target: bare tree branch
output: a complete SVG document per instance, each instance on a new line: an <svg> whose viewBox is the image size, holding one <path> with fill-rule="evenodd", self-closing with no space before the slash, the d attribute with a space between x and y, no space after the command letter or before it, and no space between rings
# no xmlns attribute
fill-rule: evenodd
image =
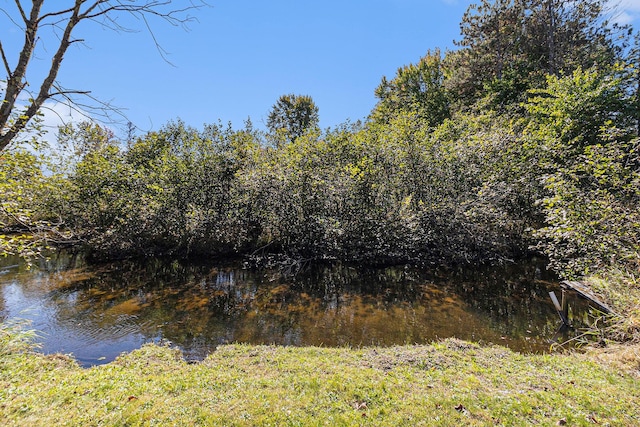
<svg viewBox="0 0 640 427"><path fill-rule="evenodd" d="M44 0L33 0L32 7L29 20L25 20L26 24L24 44L19 56L18 62L13 72L10 73L8 77L4 100L0 106L0 132L6 127L13 111L16 101L26 84L24 80L29 62L34 50L38 28L37 19ZM12 126L4 134L0 133L0 146L0 150L4 149L9 143L26 124L26 120L24 125L18 129ZM23 17L24 13L20 7ZM32 114L29 119L34 116Z"/></svg>
<svg viewBox="0 0 640 427"><path fill-rule="evenodd" d="M2 12L15 26L21 30L22 30L25 28L19 24L7 11L1 8L0 7L0 12Z"/></svg>
<svg viewBox="0 0 640 427"><path fill-rule="evenodd" d="M50 93L51 98L52 97L63 96L69 100L71 101L70 95L88 95L92 92L91 91L71 90L58 90L58 91Z"/></svg>
<svg viewBox="0 0 640 427"><path fill-rule="evenodd" d="M175 67L173 63L168 60L167 56L168 52L162 48L150 26L148 21L145 16L142 16L143 21L149 32L152 38L157 50L165 62L166 62L172 66Z"/></svg>
<svg viewBox="0 0 640 427"><path fill-rule="evenodd" d="M16 5L24 22L27 23L28 21L27 17L25 13L19 0L15 0Z"/></svg>
<svg viewBox="0 0 640 427"><path fill-rule="evenodd" d="M1 40L0 43L0 54L2 58L5 69L8 77L11 73L11 69L4 50L2 44Z"/></svg>
<svg viewBox="0 0 640 427"><path fill-rule="evenodd" d="M74 10L75 5L74 7L68 8L68 9L55 12L51 12L43 15L38 19L40 23L47 19L51 17L64 15L67 14L72 13Z"/></svg>
<svg viewBox="0 0 640 427"><path fill-rule="evenodd" d="M118 23L117 16L124 14L139 19L150 36L163 60L172 65L167 59L167 52L163 49L152 28L149 17L159 18L173 26L183 26L195 20L188 12L208 6L204 0L193 1L187 0L187 6L170 9L170 6L181 0L73 0L73 6L64 7L59 10L41 13L44 0L32 0L31 10L27 16L19 0L14 0L19 14L26 27L20 27L6 8L0 8L1 12L24 31L24 41L16 66L12 68L1 42L0 53L7 75L7 82L0 110L0 151L6 148L27 125L49 99L56 99L79 106L77 96L87 96L94 104L92 110L98 110L106 116L111 116L104 111L112 107L110 103L101 102L90 96L90 91L62 89L56 80L66 52L71 44L84 41L72 37L73 31L80 22L89 21L116 31L134 31ZM17 101L27 90L27 71L39 40L39 31L44 27L51 27L54 38L58 38L57 48L51 58L51 65L46 75L40 83L35 97L31 97L23 111L18 112Z"/></svg>
<svg viewBox="0 0 640 427"><path fill-rule="evenodd" d="M20 131L26 127L27 123L38 111L45 101L51 97L49 91L53 84L57 75L64 56L70 44L71 33L79 21L78 17L82 0L76 0L76 5L72 15L69 19L62 39L58 48L52 59L52 64L48 74L45 78L36 97L27 108L25 112L16 119L15 122L4 135L0 135L0 149L3 149ZM33 9L31 19L27 26L27 33L29 28L33 28L33 35L35 39L38 24L37 13L34 17ZM0 113L0 121L4 118ZM34 0L34 9L37 4ZM33 43L30 51L33 52ZM5 146L1 145L6 141ZM41 5L43 0L39 0ZM13 101L15 104L15 97ZM26 62L25 67L26 72Z"/></svg>

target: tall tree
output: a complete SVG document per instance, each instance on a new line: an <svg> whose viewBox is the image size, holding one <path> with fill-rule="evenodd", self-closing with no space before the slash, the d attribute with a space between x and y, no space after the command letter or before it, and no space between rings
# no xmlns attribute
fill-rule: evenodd
<svg viewBox="0 0 640 427"><path fill-rule="evenodd" d="M596 64L611 63L615 58L617 51L612 39L612 28L606 18L609 2L605 0L572 1L550 0L528 0L526 6L528 12L526 23L527 28L525 50L529 61L533 62L537 68L542 69L551 75L567 74L579 67L586 69Z"/></svg>
<svg viewBox="0 0 640 427"><path fill-rule="evenodd" d="M312 98L306 95L299 95L290 94L286 95L282 95L272 107L268 116L267 125L277 144L284 141L291 142L302 135L309 129L316 127L319 122L319 110Z"/></svg>
<svg viewBox="0 0 640 427"><path fill-rule="evenodd" d="M6 78L2 79L5 85L0 91L2 102L0 106L0 151L4 150L27 126L39 112L46 101L55 99L73 103L76 96L90 94L85 90L66 89L57 80L57 76L69 47L73 44L84 41L75 37L74 32L81 23L98 25L118 31L129 30L119 24L120 15L131 15L143 22L147 29L151 28L149 19L153 17L162 19L173 25L183 25L193 19L187 12L204 6L204 2L197 3L187 0L69 0L59 1L57 5L58 9L49 9L44 6L44 0L31 0L29 11L23 1L15 0L13 7L9 6L0 7L0 15L4 15L6 23L17 27L24 35L23 45L16 54L18 60L11 64L11 52L5 51L5 46L0 40L0 54ZM51 65L39 83L32 80L28 72L31 61L37 51L39 56L50 52ZM39 52L36 46L45 42L56 46ZM33 94L27 88L28 84L39 87ZM22 106L19 100L28 98L26 105ZM177 7L171 7L176 3L183 3ZM152 39L157 40L152 32Z"/></svg>
<svg viewBox="0 0 640 427"><path fill-rule="evenodd" d="M607 65L613 64L620 53L613 36L613 28L606 19L607 0L562 1L556 0L483 0L479 5L470 5L461 22L461 40L457 43L461 49L448 55L447 65L450 75L447 81L449 88L461 103L468 104L488 94L493 96L503 105L521 101L527 89L545 86L545 74L557 75L570 73L578 67L587 69L596 64Z"/></svg>
<svg viewBox="0 0 640 427"><path fill-rule="evenodd" d="M371 118L375 121L385 123L401 112L417 115L420 119L425 120L428 126L436 126L449 116L449 102L444 86L444 77L441 54L438 49L433 52L429 51L417 64L410 64L398 69L395 77L390 81L383 77L382 81L376 90L375 95L380 100L371 114Z"/></svg>
<svg viewBox="0 0 640 427"><path fill-rule="evenodd" d="M520 24L525 20L525 6L523 0L482 0L481 4L472 4L465 13L460 24L462 39L456 43L462 48L448 55L447 64L449 72L448 85L454 94L465 103L472 103L479 95L486 85L512 77L513 71L527 66L523 54L523 31ZM513 97L512 93L522 93L521 88L512 88L507 94L503 87L502 98ZM522 70L524 74L530 70Z"/></svg>

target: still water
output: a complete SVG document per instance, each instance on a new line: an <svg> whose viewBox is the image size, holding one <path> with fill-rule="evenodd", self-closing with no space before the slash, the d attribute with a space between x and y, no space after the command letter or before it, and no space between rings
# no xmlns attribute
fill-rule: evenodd
<svg viewBox="0 0 640 427"><path fill-rule="evenodd" d="M428 270L405 266L369 268L337 263L306 266L295 273L278 269L250 269L238 262L220 263L187 263L154 259L142 262L124 261L97 266L87 265L79 256L59 255L30 270L16 260L6 259L0 267L0 319L28 319L38 332L43 352L72 354L84 366L109 362L123 352L132 350L148 342L168 341L182 349L187 359L200 360L221 344L234 342L258 344L333 346L357 346L425 343L448 337L504 345L521 352L547 352L561 324L547 293L560 287L540 261L486 268L465 269L460 271ZM586 312L583 301L572 300L573 313Z"/></svg>

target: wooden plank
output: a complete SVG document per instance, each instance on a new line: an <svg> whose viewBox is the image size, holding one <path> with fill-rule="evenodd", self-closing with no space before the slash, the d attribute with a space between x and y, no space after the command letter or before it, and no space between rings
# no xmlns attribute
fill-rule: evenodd
<svg viewBox="0 0 640 427"><path fill-rule="evenodd" d="M550 290L549 295L564 325L569 326L570 326L569 320L568 319L565 315L561 306L554 292Z"/></svg>
<svg viewBox="0 0 640 427"><path fill-rule="evenodd" d="M565 288L571 289L575 291L580 295L590 301L594 304L600 309L607 314L615 312L596 296L587 286L580 282L574 281L564 281L560 284Z"/></svg>

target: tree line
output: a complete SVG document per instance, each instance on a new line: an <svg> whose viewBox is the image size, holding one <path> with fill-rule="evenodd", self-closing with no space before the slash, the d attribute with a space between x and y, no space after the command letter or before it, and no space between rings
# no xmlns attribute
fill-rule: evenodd
<svg viewBox="0 0 640 427"><path fill-rule="evenodd" d="M461 39L454 51L430 50L414 64L402 66L392 78L383 77L375 92L378 102L366 120L322 131L318 127L318 110L310 96L283 95L270 110L267 132L258 131L249 121L240 129L215 123L196 130L177 120L159 130L122 141L94 122L64 126L59 133L60 151L45 157L15 145L2 151L0 167L0 243L4 252L34 253L41 243L79 245L99 258L170 254L175 256L280 254L295 259L338 259L374 263L462 264L509 260L536 252L549 256L553 268L566 277L583 275L603 267L622 266L636 269L640 242L638 130L638 54L631 29L607 22L607 1L485 0L468 8L461 22Z"/></svg>

